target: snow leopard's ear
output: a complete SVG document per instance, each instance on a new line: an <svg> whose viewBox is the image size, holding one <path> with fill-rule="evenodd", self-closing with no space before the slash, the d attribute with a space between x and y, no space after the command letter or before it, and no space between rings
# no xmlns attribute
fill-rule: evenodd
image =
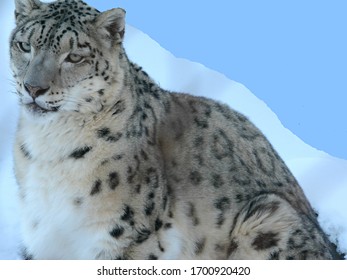
<svg viewBox="0 0 347 280"><path fill-rule="evenodd" d="M23 19L31 14L33 10L40 9L40 8L42 4L39 0L15 0L15 16L16 22L17 24L21 22Z"/></svg>
<svg viewBox="0 0 347 280"><path fill-rule="evenodd" d="M125 29L125 10L118 8L113 9L109 10L98 15L95 21L98 34L103 38L111 39L113 43L121 43L124 37Z"/></svg>

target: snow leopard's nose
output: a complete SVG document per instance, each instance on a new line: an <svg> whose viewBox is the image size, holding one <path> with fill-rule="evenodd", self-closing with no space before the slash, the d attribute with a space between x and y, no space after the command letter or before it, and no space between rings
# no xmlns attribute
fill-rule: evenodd
<svg viewBox="0 0 347 280"><path fill-rule="evenodd" d="M47 88L43 88L38 86L34 86L27 83L25 83L24 86L26 90L29 94L34 100L41 95L45 94L49 89L49 87Z"/></svg>

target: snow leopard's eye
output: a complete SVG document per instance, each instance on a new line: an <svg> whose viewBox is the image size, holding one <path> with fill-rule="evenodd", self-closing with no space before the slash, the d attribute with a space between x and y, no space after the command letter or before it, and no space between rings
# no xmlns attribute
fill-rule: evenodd
<svg viewBox="0 0 347 280"><path fill-rule="evenodd" d="M28 43L23 42L19 42L18 41L17 46L22 52L29 53L31 52L31 45Z"/></svg>
<svg viewBox="0 0 347 280"><path fill-rule="evenodd" d="M65 60L66 62L73 63L75 64L80 63L84 61L84 57L80 55L74 54L69 54Z"/></svg>

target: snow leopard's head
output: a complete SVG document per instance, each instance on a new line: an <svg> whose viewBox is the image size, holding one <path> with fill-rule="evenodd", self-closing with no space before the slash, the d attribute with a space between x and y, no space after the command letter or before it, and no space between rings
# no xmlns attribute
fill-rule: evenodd
<svg viewBox="0 0 347 280"><path fill-rule="evenodd" d="M67 112L99 112L109 103L106 89L113 85L122 83L122 71L120 65L123 52L122 43L125 25L124 20L125 12L121 9L113 9L102 13L79 0L61 0L51 3L43 3L38 0L15 0L16 7L15 12L16 26L11 35L10 42L11 67L16 81L16 89L20 98L20 102L26 111L35 116L43 116Z"/></svg>

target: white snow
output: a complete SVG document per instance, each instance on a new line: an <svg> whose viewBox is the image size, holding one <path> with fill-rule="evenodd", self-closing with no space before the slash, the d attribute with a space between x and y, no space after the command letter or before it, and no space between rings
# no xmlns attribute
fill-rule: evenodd
<svg viewBox="0 0 347 280"><path fill-rule="evenodd" d="M335 158L306 144L283 126L275 114L260 100L244 86L227 78L221 74L206 68L200 64L177 58L163 48L145 34L131 26L127 26L127 30L125 44L129 57L144 68L163 88L175 91L191 93L197 95L209 97L222 101L249 117L265 134L279 152L301 184L313 207L318 211L321 224L324 229L338 245L341 251L347 253L347 205L344 201L347 197L347 161ZM8 46L0 43L0 57L2 64L0 71L1 94L0 113L0 259L19 259L17 252L20 241L18 221L19 211L16 194L17 188L13 173L12 146L18 113L18 107L12 85L10 71L8 65ZM7 12L11 17L3 18L7 24L0 38L2 42L6 42L12 26L8 23L12 22L12 12ZM13 9L12 4L5 8Z"/></svg>

